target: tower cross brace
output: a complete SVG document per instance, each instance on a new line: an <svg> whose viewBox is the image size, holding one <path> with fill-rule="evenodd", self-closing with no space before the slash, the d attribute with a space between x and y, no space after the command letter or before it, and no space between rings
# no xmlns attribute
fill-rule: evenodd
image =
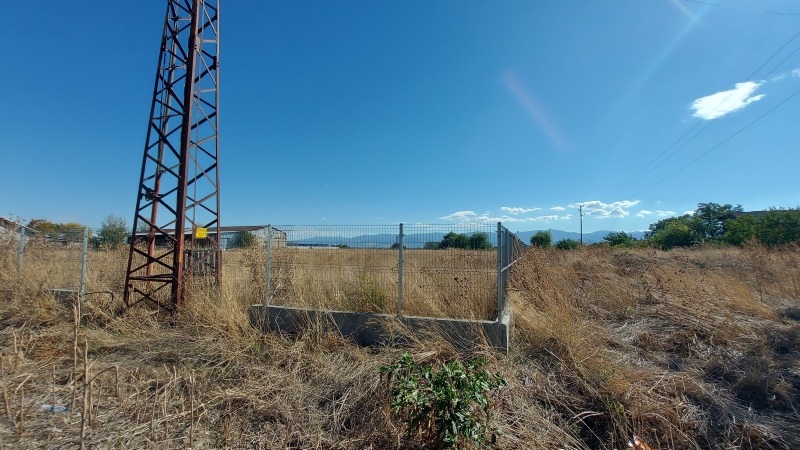
<svg viewBox="0 0 800 450"><path fill-rule="evenodd" d="M217 284L221 281L220 206L218 157L219 143L218 115L219 87L219 0L167 0L167 5L141 171L125 282L124 303L129 306L144 301L149 301L172 312L179 308L183 299L185 284L199 279Z"/></svg>

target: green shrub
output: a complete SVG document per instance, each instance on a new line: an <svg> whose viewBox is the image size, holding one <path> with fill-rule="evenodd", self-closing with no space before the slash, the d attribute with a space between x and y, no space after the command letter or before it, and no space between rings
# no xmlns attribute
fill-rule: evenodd
<svg viewBox="0 0 800 450"><path fill-rule="evenodd" d="M610 245L616 247L621 247L626 248L631 247L635 244L635 239L630 235L622 231L617 232L611 232L604 237L603 240Z"/></svg>
<svg viewBox="0 0 800 450"><path fill-rule="evenodd" d="M254 246L257 241L256 235L249 231L245 230L240 233L239 242L239 247L244 248L248 248Z"/></svg>
<svg viewBox="0 0 800 450"><path fill-rule="evenodd" d="M530 239L530 244L535 247L546 248L550 247L552 243L552 234L548 231L540 231L533 235Z"/></svg>
<svg viewBox="0 0 800 450"><path fill-rule="evenodd" d="M577 241L573 239L565 239L558 241L555 245L556 248L564 250L570 250L577 249L581 244Z"/></svg>
<svg viewBox="0 0 800 450"><path fill-rule="evenodd" d="M492 410L488 394L495 389L503 389L508 382L498 374L491 375L481 368L486 362L482 359L462 361L457 360L442 364L438 371L427 365L417 365L408 353L404 352L400 360L396 364L380 367L380 372L387 375L387 381L390 385L391 405L393 412L401 417L406 424L409 435L419 432L431 439L438 446L448 449L458 448L462 440L470 441L479 447L487 441L486 437L488 430L487 421L491 418ZM495 443L500 430L492 430L489 441Z"/></svg>

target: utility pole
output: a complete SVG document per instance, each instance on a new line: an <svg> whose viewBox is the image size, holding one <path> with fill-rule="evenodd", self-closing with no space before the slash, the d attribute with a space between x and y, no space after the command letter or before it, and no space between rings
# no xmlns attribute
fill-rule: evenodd
<svg viewBox="0 0 800 450"><path fill-rule="evenodd" d="M125 284L124 303L129 306L146 300L174 313L180 306L187 276L204 275L213 283L219 283L221 273L219 173L218 169L219 31L219 0L167 0L167 6L138 191Z"/></svg>
<svg viewBox="0 0 800 450"><path fill-rule="evenodd" d="M582 220L583 216L582 209L583 204L580 204L579 207L580 227L580 244L583 245L583 231Z"/></svg>

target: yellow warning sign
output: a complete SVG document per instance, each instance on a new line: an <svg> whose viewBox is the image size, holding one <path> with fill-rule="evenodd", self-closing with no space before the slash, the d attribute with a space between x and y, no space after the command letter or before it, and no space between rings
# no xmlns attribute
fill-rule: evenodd
<svg viewBox="0 0 800 450"><path fill-rule="evenodd" d="M203 239L207 238L207 228L199 228L199 227L195 229L194 237L198 239Z"/></svg>

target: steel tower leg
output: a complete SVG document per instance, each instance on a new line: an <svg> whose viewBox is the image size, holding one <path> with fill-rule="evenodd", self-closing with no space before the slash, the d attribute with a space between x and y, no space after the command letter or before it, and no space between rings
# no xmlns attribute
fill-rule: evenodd
<svg viewBox="0 0 800 450"><path fill-rule="evenodd" d="M217 284L221 281L221 257L219 219L218 120L219 80L218 68L219 50L219 0L168 0L140 178L125 284L124 301L128 306L147 300L174 313L181 306L186 280L200 276ZM207 238L197 237L197 229L207 229Z"/></svg>

